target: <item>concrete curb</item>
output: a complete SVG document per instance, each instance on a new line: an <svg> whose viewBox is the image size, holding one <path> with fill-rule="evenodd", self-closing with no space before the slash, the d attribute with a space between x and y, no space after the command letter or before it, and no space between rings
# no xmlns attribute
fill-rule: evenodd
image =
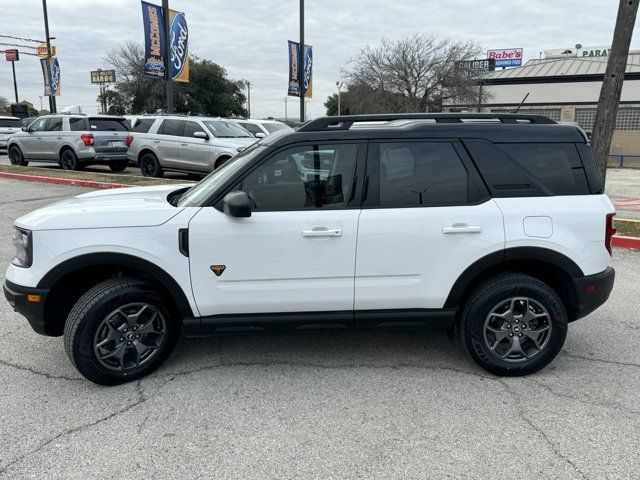
<svg viewBox="0 0 640 480"><path fill-rule="evenodd" d="M640 249L640 238L635 237L619 236L612 236L612 246L616 247L634 249Z"/></svg>
<svg viewBox="0 0 640 480"><path fill-rule="evenodd" d="M131 185L120 184L116 183L104 182L85 180L60 178L58 177L50 177L26 174L20 174L5 172L0 172L0 178L6 178L27 181L33 181L45 183L64 185L93 188L96 189L108 189L130 187Z"/></svg>

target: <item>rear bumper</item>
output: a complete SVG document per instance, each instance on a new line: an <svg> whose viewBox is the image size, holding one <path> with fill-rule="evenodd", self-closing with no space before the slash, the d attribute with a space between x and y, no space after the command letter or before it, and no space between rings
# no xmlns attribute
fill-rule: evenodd
<svg viewBox="0 0 640 480"><path fill-rule="evenodd" d="M578 309L576 319L581 318L589 314L606 302L613 288L615 277L615 271L612 267L608 267L605 271L597 274L583 277L575 280L578 297Z"/></svg>
<svg viewBox="0 0 640 480"><path fill-rule="evenodd" d="M45 329L44 312L45 299L50 290L19 286L7 280L3 287L5 297L14 310L24 316L35 331L42 335L48 335ZM35 301L37 296L38 301Z"/></svg>

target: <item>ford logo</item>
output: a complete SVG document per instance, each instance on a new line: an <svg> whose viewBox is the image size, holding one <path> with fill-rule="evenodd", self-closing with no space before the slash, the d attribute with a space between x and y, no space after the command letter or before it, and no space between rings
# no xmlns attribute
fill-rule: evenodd
<svg viewBox="0 0 640 480"><path fill-rule="evenodd" d="M164 72L165 68L163 64L161 62L153 61L148 61L145 65L145 70L147 71L151 71Z"/></svg>
<svg viewBox="0 0 640 480"><path fill-rule="evenodd" d="M183 13L179 12L176 12L172 20L170 28L170 45L172 72L172 78L176 78L182 73L188 54L188 29L186 19Z"/></svg>
<svg viewBox="0 0 640 480"><path fill-rule="evenodd" d="M60 80L60 69L58 59L54 58L51 68L51 74L50 85L51 95L56 95L59 88Z"/></svg>

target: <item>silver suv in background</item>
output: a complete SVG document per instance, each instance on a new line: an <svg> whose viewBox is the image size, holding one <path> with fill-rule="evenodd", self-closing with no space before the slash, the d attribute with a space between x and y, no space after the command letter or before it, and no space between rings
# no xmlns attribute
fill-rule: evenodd
<svg viewBox="0 0 640 480"><path fill-rule="evenodd" d="M250 132L255 138L263 138L271 134L281 130L293 131L294 129L282 122L274 120L241 119L230 119L227 121L234 122Z"/></svg>
<svg viewBox="0 0 640 480"><path fill-rule="evenodd" d="M132 124L132 138L127 155L129 161L139 164L143 176L161 177L165 171L170 171L206 175L257 140L246 130L226 119L209 117L181 116L177 115L165 116L138 117Z"/></svg>
<svg viewBox="0 0 640 480"><path fill-rule="evenodd" d="M57 114L39 117L28 126L10 136L8 140L8 152L11 164L25 166L31 161L38 162L58 162L63 169L79 170L90 164L104 164L109 166L112 171L123 171L127 166L127 145L130 141L128 124L123 117L111 116L93 116Z"/></svg>
<svg viewBox="0 0 640 480"><path fill-rule="evenodd" d="M22 126L21 121L18 117L0 117L0 149L6 149L8 141L9 136L16 132L20 131Z"/></svg>

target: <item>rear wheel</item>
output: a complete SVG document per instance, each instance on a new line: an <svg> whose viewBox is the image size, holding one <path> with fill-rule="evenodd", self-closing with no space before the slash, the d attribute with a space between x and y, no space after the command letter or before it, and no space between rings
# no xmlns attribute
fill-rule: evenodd
<svg viewBox="0 0 640 480"><path fill-rule="evenodd" d="M568 321L564 305L556 293L546 284L530 276L519 274L505 274L491 279L479 286L470 296L462 312L461 319L461 340L469 355L484 369L494 374L508 376L519 376L533 373L545 367L557 356L565 341Z"/></svg>
<svg viewBox="0 0 640 480"><path fill-rule="evenodd" d="M145 153L141 158L139 163L142 175L146 177L161 177L165 174L156 156L152 153Z"/></svg>
<svg viewBox="0 0 640 480"><path fill-rule="evenodd" d="M16 145L12 145L9 150L8 154L10 161L11 165L22 166L28 166L28 161L25 160L20 148Z"/></svg>
<svg viewBox="0 0 640 480"><path fill-rule="evenodd" d="M82 166L77 156L73 150L67 148L61 152L60 159L60 163L61 167L65 170L82 170Z"/></svg>
<svg viewBox="0 0 640 480"><path fill-rule="evenodd" d="M115 385L143 377L158 368L168 357L175 345L179 332L179 321L151 285L141 280L132 278L118 278L105 281L92 288L77 301L65 322L64 337L65 349L71 361L81 374L93 382L103 385Z"/></svg>
<svg viewBox="0 0 640 480"><path fill-rule="evenodd" d="M126 161L121 161L119 162L111 162L109 163L109 167L112 171L116 172L120 172L125 170L128 166L128 162Z"/></svg>

